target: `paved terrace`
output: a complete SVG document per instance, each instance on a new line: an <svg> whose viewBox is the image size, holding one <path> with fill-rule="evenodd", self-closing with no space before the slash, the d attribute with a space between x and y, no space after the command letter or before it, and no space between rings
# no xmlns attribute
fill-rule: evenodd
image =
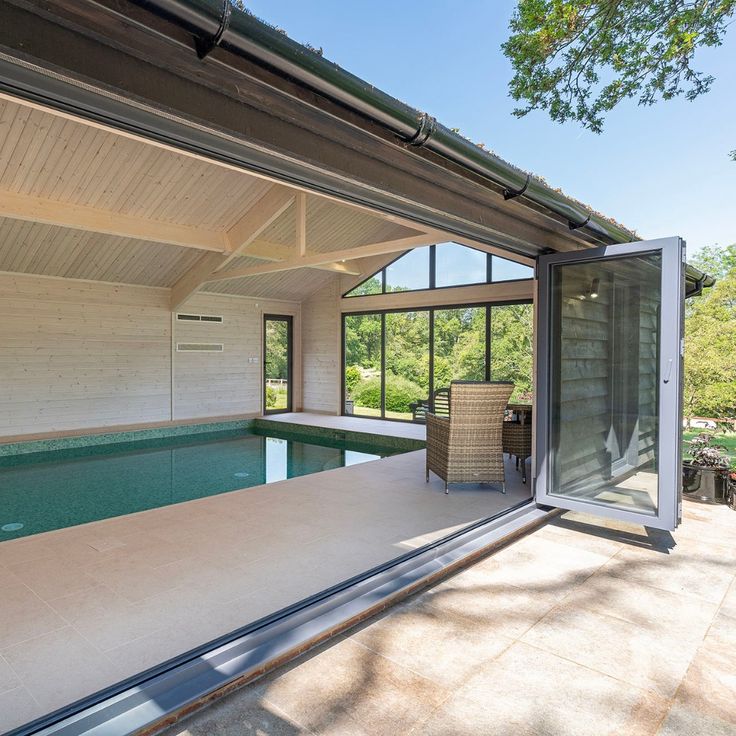
<svg viewBox="0 0 736 736"><path fill-rule="evenodd" d="M0 733L137 673L317 592L529 498L529 488L507 458L507 495L490 486L456 486L447 497L438 477L425 482L423 450L396 456L12 540L0 543ZM423 436L424 428L400 423L311 415L284 415L284 420L388 435Z"/></svg>
<svg viewBox="0 0 736 736"><path fill-rule="evenodd" d="M556 519L547 526L355 630L224 699L166 731L164 736L218 736L311 734L349 736L412 734L447 736L603 735L724 736L736 733L736 513L724 507L695 506L685 505L685 522L673 536L620 524L608 524L570 513Z"/></svg>

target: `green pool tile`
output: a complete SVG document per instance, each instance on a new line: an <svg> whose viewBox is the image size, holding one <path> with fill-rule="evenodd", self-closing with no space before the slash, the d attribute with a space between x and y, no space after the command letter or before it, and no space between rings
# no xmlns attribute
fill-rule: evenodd
<svg viewBox="0 0 736 736"><path fill-rule="evenodd" d="M118 432L113 431L102 433L0 444L0 458L62 450L141 441L251 428L253 419L215 422L207 422L199 424L171 426Z"/></svg>

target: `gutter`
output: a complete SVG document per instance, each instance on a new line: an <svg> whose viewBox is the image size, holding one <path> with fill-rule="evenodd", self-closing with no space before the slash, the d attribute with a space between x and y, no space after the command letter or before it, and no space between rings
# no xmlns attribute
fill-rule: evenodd
<svg viewBox="0 0 736 736"><path fill-rule="evenodd" d="M690 264L686 264L685 270L686 282L685 298L701 295L704 288L712 287L717 282L713 276L706 274Z"/></svg>
<svg viewBox="0 0 736 736"><path fill-rule="evenodd" d="M510 164L494 154L484 150L441 124L434 118L394 98L293 40L249 14L232 6L229 0L132 0L149 11L175 22L194 37L196 52L201 59L218 47L260 63L387 128L407 145L428 150L492 182L503 189L506 200L520 196L566 220L571 230L580 230L605 243L623 243L638 240L634 233L606 219L550 187L541 180Z"/></svg>
<svg viewBox="0 0 736 736"><path fill-rule="evenodd" d="M571 230L580 230L603 244L633 242L639 239L633 232L605 218L492 153L483 149L439 123L436 119L389 95L297 42L248 13L233 7L230 0L132 0L148 11L174 22L193 36L196 53L202 59L218 47L268 67L390 130L407 146L426 149L502 188L506 200L520 197L566 220ZM714 278L686 264L686 297L695 296L715 283Z"/></svg>

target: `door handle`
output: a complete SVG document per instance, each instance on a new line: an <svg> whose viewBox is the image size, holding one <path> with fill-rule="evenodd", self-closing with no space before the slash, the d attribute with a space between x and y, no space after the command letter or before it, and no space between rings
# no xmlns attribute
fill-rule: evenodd
<svg viewBox="0 0 736 736"><path fill-rule="evenodd" d="M668 383L671 377L672 370L673 364L673 359L669 359L665 370L665 374L663 380L664 383Z"/></svg>

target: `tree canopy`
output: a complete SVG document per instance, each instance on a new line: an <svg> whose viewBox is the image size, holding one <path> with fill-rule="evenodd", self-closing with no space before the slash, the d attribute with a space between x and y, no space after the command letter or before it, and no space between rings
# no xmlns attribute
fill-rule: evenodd
<svg viewBox="0 0 736 736"><path fill-rule="evenodd" d="M513 65L514 75L509 85L511 97L523 104L513 112L520 117L535 109L547 110L554 121L576 120L594 132L601 132L606 113L626 98L637 98L640 105L648 105L684 94L690 101L709 90L715 78L693 67L695 52L700 47L720 46L736 7L736 0L520 0L510 23L511 36L501 47Z"/></svg>
<svg viewBox="0 0 736 736"><path fill-rule="evenodd" d="M715 276L718 280L715 286L706 290L702 296L692 299L688 305L685 326L685 356L684 405L685 415L721 418L736 418L736 244L723 248L706 248L692 260L694 264Z"/></svg>

